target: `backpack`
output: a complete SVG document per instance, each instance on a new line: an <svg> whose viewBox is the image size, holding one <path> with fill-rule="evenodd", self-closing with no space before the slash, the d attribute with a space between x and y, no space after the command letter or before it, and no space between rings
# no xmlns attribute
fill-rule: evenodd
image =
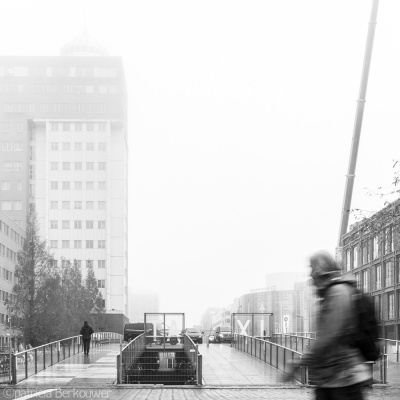
<svg viewBox="0 0 400 400"><path fill-rule="evenodd" d="M375 308L371 297L361 292L360 290L349 283L348 284L352 286L355 293L354 293L352 297L355 304L355 308L358 313L358 321L356 331L352 336L352 341L355 347L359 348L366 361L375 361L380 357L381 353L379 343L379 332L378 323L375 312ZM332 284L341 283L346 283L338 281Z"/></svg>

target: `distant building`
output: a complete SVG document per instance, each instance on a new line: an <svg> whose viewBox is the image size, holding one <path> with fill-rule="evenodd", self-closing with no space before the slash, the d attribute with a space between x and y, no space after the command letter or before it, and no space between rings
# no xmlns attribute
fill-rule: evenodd
<svg viewBox="0 0 400 400"><path fill-rule="evenodd" d="M144 313L160 313L160 298L158 293L142 292L138 292L131 289L130 294L130 311L129 318L130 322L144 322Z"/></svg>
<svg viewBox="0 0 400 400"><path fill-rule="evenodd" d="M20 325L20 319L15 317L11 318L11 325L9 318L9 310L7 304L15 302L16 300L13 290L14 284L16 283L15 274L15 269L17 262L17 255L19 251L23 249L26 234L24 230L8 217L7 215L0 211L0 296L0 347L8 346L11 330L11 335L14 339L19 336L21 332L18 328Z"/></svg>
<svg viewBox="0 0 400 400"><path fill-rule="evenodd" d="M85 34L63 47L61 56L51 57L0 57L0 209L24 229L31 204L35 204L40 226L40 233L58 262L76 261L85 277L88 266L93 267L106 312L116 310L128 316L128 151L127 142L126 89L122 59L110 56L98 43Z"/></svg>
<svg viewBox="0 0 400 400"><path fill-rule="evenodd" d="M351 226L349 231L343 237L343 257L342 268L344 276L353 276L360 290L372 296L375 306L376 313L380 324L380 336L386 338L400 340L400 236L399 232L400 214L400 201L395 201L371 217Z"/></svg>

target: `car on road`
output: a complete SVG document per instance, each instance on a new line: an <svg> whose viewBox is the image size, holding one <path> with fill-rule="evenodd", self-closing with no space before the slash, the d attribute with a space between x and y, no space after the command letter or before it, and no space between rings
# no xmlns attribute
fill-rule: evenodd
<svg viewBox="0 0 400 400"><path fill-rule="evenodd" d="M220 326L216 328L215 332L216 338L216 342L219 343L226 342L231 343L232 339L232 335L231 328L230 326Z"/></svg>
<svg viewBox="0 0 400 400"><path fill-rule="evenodd" d="M214 331L209 334L208 339L209 343L215 343L216 341L216 336Z"/></svg>
<svg viewBox="0 0 400 400"><path fill-rule="evenodd" d="M201 331L200 328L192 327L194 328L187 328L185 331L185 332L191 339L194 343L199 343L199 344L203 343L203 333L205 333Z"/></svg>
<svg viewBox="0 0 400 400"><path fill-rule="evenodd" d="M125 324L124 329L124 341L129 342L145 332L145 324L141 322L136 322L138 323L129 323ZM146 336L152 336L153 334L153 324L148 324L147 322L146 327Z"/></svg>

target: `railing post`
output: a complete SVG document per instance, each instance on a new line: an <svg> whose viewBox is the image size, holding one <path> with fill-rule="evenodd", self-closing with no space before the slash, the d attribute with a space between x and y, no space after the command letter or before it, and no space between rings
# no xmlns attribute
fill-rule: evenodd
<svg viewBox="0 0 400 400"><path fill-rule="evenodd" d="M197 354L197 386L201 386L202 384L202 356L201 354Z"/></svg>
<svg viewBox="0 0 400 400"><path fill-rule="evenodd" d="M46 350L44 345L43 348L43 369L46 369Z"/></svg>
<svg viewBox="0 0 400 400"><path fill-rule="evenodd" d="M25 352L25 379L29 378L28 377L28 352Z"/></svg>
<svg viewBox="0 0 400 400"><path fill-rule="evenodd" d="M122 354L121 353L117 355L117 384L121 384L121 374L122 370L121 372L120 359L122 358Z"/></svg>
<svg viewBox="0 0 400 400"><path fill-rule="evenodd" d="M400 341L397 341L396 343L397 349L396 354L397 352L396 357L396 362L399 362L399 349Z"/></svg>
<svg viewBox="0 0 400 400"><path fill-rule="evenodd" d="M35 374L37 374L37 350L36 348L34 354L36 355L34 356L35 360Z"/></svg>
<svg viewBox="0 0 400 400"><path fill-rule="evenodd" d="M12 384L16 384L16 367L17 359L15 355L13 353L12 356L10 360L10 366L12 369L11 381L10 383Z"/></svg>

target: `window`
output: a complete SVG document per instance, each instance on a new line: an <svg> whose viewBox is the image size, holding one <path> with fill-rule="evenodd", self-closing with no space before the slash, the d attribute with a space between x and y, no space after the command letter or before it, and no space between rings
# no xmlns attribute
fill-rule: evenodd
<svg viewBox="0 0 400 400"><path fill-rule="evenodd" d="M51 220L50 223L50 229L58 229L58 221L56 220Z"/></svg>
<svg viewBox="0 0 400 400"><path fill-rule="evenodd" d="M63 145L63 151L70 151L70 143L68 142L64 142Z"/></svg>
<svg viewBox="0 0 400 400"><path fill-rule="evenodd" d="M51 150L54 151L58 151L58 143L56 142L51 142Z"/></svg>
<svg viewBox="0 0 400 400"><path fill-rule="evenodd" d="M82 182L80 181L75 181L75 186L74 184L75 190L82 190Z"/></svg>
<svg viewBox="0 0 400 400"><path fill-rule="evenodd" d="M0 185L1 190L5 190L4 191L12 189L11 188L11 182L9 181L1 181L1 187Z"/></svg>
<svg viewBox="0 0 400 400"><path fill-rule="evenodd" d="M106 170L106 163L104 162L99 162L98 165L98 169L101 170Z"/></svg>
<svg viewBox="0 0 400 400"><path fill-rule="evenodd" d="M62 124L63 130L64 131L70 131L71 129L71 124L67 122L65 122Z"/></svg>
<svg viewBox="0 0 400 400"><path fill-rule="evenodd" d="M53 248L58 248L58 241L56 240L50 240L50 247Z"/></svg>
<svg viewBox="0 0 400 400"><path fill-rule="evenodd" d="M389 293L388 296L388 319L394 319L395 317L395 306L394 302L395 298L394 297L394 293Z"/></svg>
<svg viewBox="0 0 400 400"><path fill-rule="evenodd" d="M74 208L77 209L82 209L82 201L75 201L74 204Z"/></svg>
<svg viewBox="0 0 400 400"><path fill-rule="evenodd" d="M3 170L6 171L12 171L13 165L13 164L14 163L10 162L7 161L3 163Z"/></svg>
<svg viewBox="0 0 400 400"><path fill-rule="evenodd" d="M58 201L51 201L50 204L50 209L58 209Z"/></svg>
<svg viewBox="0 0 400 400"><path fill-rule="evenodd" d="M86 248L89 249L93 249L94 247L94 241L92 240L86 240Z"/></svg>
<svg viewBox="0 0 400 400"><path fill-rule="evenodd" d="M87 123L87 131L94 131L94 123Z"/></svg>
<svg viewBox="0 0 400 400"><path fill-rule="evenodd" d="M94 170L94 162L86 162L86 170Z"/></svg>
<svg viewBox="0 0 400 400"><path fill-rule="evenodd" d="M13 151L22 151L22 143L20 142L15 142L14 145L13 149L15 150Z"/></svg>
<svg viewBox="0 0 400 400"><path fill-rule="evenodd" d="M63 190L70 190L70 182L68 181L63 181Z"/></svg>
<svg viewBox="0 0 400 400"><path fill-rule="evenodd" d="M70 170L70 162L63 162L63 168L64 172L66 170Z"/></svg>
<svg viewBox="0 0 400 400"><path fill-rule="evenodd" d="M86 229L93 229L94 225L93 221L89 220L87 220L86 223Z"/></svg>
<svg viewBox="0 0 400 400"><path fill-rule="evenodd" d="M81 240L74 240L74 248L79 249L82 247L82 243Z"/></svg>
<svg viewBox="0 0 400 400"><path fill-rule="evenodd" d="M87 181L86 184L86 190L94 190L94 182L92 181Z"/></svg>
<svg viewBox="0 0 400 400"><path fill-rule="evenodd" d="M375 290L381 289L382 285L382 279L381 281L382 272L381 265L377 265L375 268Z"/></svg>
<svg viewBox="0 0 400 400"><path fill-rule="evenodd" d="M364 240L362 244L362 265L368 263L369 259L369 240Z"/></svg>
<svg viewBox="0 0 400 400"><path fill-rule="evenodd" d="M81 260L74 260L74 265L75 263L76 267L81 268L82 262L81 264Z"/></svg>
<svg viewBox="0 0 400 400"><path fill-rule="evenodd" d="M103 220L99 220L101 221L98 221L98 229L105 229L105 222L107 221Z"/></svg>
<svg viewBox="0 0 400 400"><path fill-rule="evenodd" d="M82 143L80 142L76 142L75 145L75 151L82 151Z"/></svg>
<svg viewBox="0 0 400 400"><path fill-rule="evenodd" d="M86 267L88 268L92 268L93 266L93 260L86 260Z"/></svg>
<svg viewBox="0 0 400 400"><path fill-rule="evenodd" d="M98 268L105 268L105 260L98 260Z"/></svg>
<svg viewBox="0 0 400 400"><path fill-rule="evenodd" d="M14 164L14 171L22 171L22 162L15 161L13 164Z"/></svg>
<svg viewBox="0 0 400 400"><path fill-rule="evenodd" d="M106 207L106 202L104 201L99 201L98 204L98 208L101 209L105 209Z"/></svg>
<svg viewBox="0 0 400 400"><path fill-rule="evenodd" d="M105 280L98 280L98 288L105 288Z"/></svg>
<svg viewBox="0 0 400 400"><path fill-rule="evenodd" d="M57 190L58 188L58 182L56 181L51 181L50 184L50 189L53 190Z"/></svg>
<svg viewBox="0 0 400 400"><path fill-rule="evenodd" d="M82 131L82 127L83 127L82 123L78 122L76 123L75 124L75 131ZM82 150L81 148L80 150Z"/></svg>
<svg viewBox="0 0 400 400"><path fill-rule="evenodd" d="M68 201L62 201L62 209L70 209L70 202Z"/></svg>
<svg viewBox="0 0 400 400"><path fill-rule="evenodd" d="M75 170L82 170L82 162L75 162Z"/></svg>
<svg viewBox="0 0 400 400"><path fill-rule="evenodd" d="M12 201L2 201L1 204L1 208L3 211L7 211L12 210Z"/></svg>
<svg viewBox="0 0 400 400"><path fill-rule="evenodd" d="M393 243L392 236L393 231L391 226L385 229L386 253L389 253L393 251Z"/></svg>
<svg viewBox="0 0 400 400"><path fill-rule="evenodd" d="M365 293L369 293L370 291L369 274L369 270L365 270L362 272L363 282L363 292Z"/></svg>
<svg viewBox="0 0 400 400"><path fill-rule="evenodd" d="M18 200L14 201L13 202L13 210L22 210L22 201Z"/></svg>
<svg viewBox="0 0 400 400"><path fill-rule="evenodd" d="M345 256L344 261L345 271L350 271L351 267L350 262L350 255L351 257L350 249L349 249L345 251Z"/></svg>
<svg viewBox="0 0 400 400"><path fill-rule="evenodd" d="M86 201L86 209L94 209L94 201Z"/></svg>
<svg viewBox="0 0 400 400"><path fill-rule="evenodd" d="M75 220L74 223L74 229L82 229L82 221L78 220Z"/></svg>
<svg viewBox="0 0 400 400"><path fill-rule="evenodd" d="M392 286L394 283L394 264L392 260L385 262L385 286Z"/></svg>
<svg viewBox="0 0 400 400"><path fill-rule="evenodd" d="M70 241L68 240L62 240L62 248L65 249L70 248Z"/></svg>
<svg viewBox="0 0 400 400"><path fill-rule="evenodd" d="M70 221L68 220L63 220L62 223L62 229L70 229Z"/></svg>
<svg viewBox="0 0 400 400"><path fill-rule="evenodd" d="M22 189L22 181L17 181L17 190L21 191Z"/></svg>
<svg viewBox="0 0 400 400"><path fill-rule="evenodd" d="M98 143L98 150L101 151L105 151L106 149L106 143Z"/></svg>
<svg viewBox="0 0 400 400"><path fill-rule="evenodd" d="M58 162L51 162L51 170L58 170Z"/></svg>
<svg viewBox="0 0 400 400"><path fill-rule="evenodd" d="M99 181L98 184L98 189L101 190L105 190L106 188L106 182L104 181Z"/></svg>
<svg viewBox="0 0 400 400"><path fill-rule="evenodd" d="M354 246L353 251L353 263L352 267L355 268L357 268L359 266L358 263L358 247L356 246Z"/></svg>
<svg viewBox="0 0 400 400"><path fill-rule="evenodd" d="M99 240L98 243L98 248L103 249L107 248L106 247L105 244L105 240Z"/></svg>
<svg viewBox="0 0 400 400"><path fill-rule="evenodd" d="M378 296L374 296L375 313L378 320L382 319L381 318L381 309L380 305L381 301L380 300L380 295L376 295Z"/></svg>
<svg viewBox="0 0 400 400"><path fill-rule="evenodd" d="M94 151L94 144L93 142L89 142L87 143L86 144L86 150L89 151Z"/></svg>

